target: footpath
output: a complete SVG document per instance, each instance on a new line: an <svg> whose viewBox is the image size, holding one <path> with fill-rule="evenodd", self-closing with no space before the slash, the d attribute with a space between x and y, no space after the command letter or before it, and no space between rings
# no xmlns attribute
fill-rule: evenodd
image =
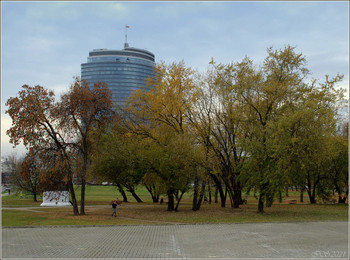
<svg viewBox="0 0 350 260"><path fill-rule="evenodd" d="M28 258L26 259L97 258L132 259L138 258L149 259L181 259L185 258L194 259L210 258L233 259L280 259L284 258L303 259L348 259L348 222L304 222L302 223L277 223L231 224L185 225L139 225L117 226L61 227L11 228L2 228L2 259Z"/></svg>

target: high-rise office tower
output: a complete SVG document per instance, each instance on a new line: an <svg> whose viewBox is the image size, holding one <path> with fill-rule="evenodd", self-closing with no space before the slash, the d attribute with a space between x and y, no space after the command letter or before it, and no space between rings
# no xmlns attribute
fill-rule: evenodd
<svg viewBox="0 0 350 260"><path fill-rule="evenodd" d="M123 106L127 97L129 97L132 91L140 87L146 87L146 78L155 76L153 67L155 63L155 58L154 54L146 50L129 47L129 46L126 42L123 50L96 49L90 52L86 63L81 64L81 79L87 81L91 85L98 82L106 82L112 93L112 97L114 106Z"/></svg>

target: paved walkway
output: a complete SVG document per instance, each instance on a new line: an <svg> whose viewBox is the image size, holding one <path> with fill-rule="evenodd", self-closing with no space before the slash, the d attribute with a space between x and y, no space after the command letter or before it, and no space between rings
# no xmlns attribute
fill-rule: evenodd
<svg viewBox="0 0 350 260"><path fill-rule="evenodd" d="M306 259L317 258L348 259L348 222L310 222L306 223L275 223L241 224L179 225L145 225L89 227L47 227L25 228L2 228L2 249L3 259L12 258L43 258L47 259L58 258L175 258L236 258L240 259L255 258L302 258Z"/></svg>

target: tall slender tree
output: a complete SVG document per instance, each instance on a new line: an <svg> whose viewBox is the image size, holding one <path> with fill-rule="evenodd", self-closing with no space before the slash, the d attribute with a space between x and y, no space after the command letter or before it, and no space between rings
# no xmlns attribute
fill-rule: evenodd
<svg viewBox="0 0 350 260"><path fill-rule="evenodd" d="M88 168L90 163L91 147L91 134L94 129L105 125L107 120L111 121L113 116L112 103L112 95L106 84L101 82L97 83L90 87L86 81L82 81L77 77L76 77L67 94L63 95L57 107L57 116L61 118L59 127L70 135L73 139L73 147L77 149L77 154L81 159L81 167L78 168L81 182L81 203L80 214L85 215L85 188Z"/></svg>

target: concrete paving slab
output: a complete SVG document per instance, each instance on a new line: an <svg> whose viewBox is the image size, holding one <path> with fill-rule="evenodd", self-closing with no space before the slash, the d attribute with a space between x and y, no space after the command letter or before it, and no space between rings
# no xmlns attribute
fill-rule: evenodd
<svg viewBox="0 0 350 260"><path fill-rule="evenodd" d="M137 258L158 259L212 258L233 259L287 258L300 259L348 259L348 222L310 222L306 223L277 223L231 224L185 225L142 225L120 226L60 227L10 228L2 228L2 259L28 258L54 259L59 258L87 258L91 259L112 258L133 259Z"/></svg>

